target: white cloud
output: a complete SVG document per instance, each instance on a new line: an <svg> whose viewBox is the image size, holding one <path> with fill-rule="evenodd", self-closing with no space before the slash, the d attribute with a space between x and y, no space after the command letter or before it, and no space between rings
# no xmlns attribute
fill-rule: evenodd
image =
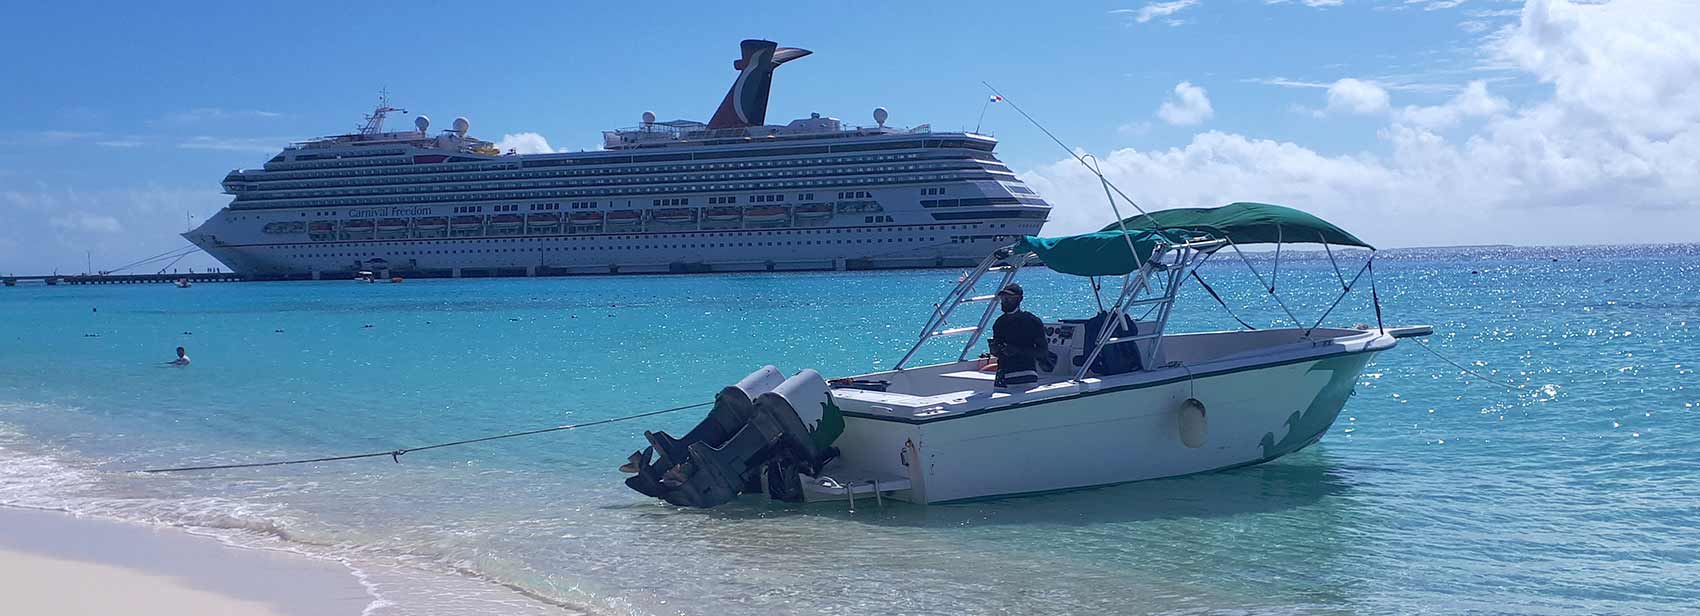
<svg viewBox="0 0 1700 616"><path fill-rule="evenodd" d="M1405 0L1404 4L1409 5L1420 5L1423 10L1430 11L1449 9L1463 4L1468 0Z"/></svg>
<svg viewBox="0 0 1700 616"><path fill-rule="evenodd" d="M59 214L49 219L49 223L54 227L67 230L102 233L117 233L123 228L117 219L111 216L79 211L71 211Z"/></svg>
<svg viewBox="0 0 1700 616"><path fill-rule="evenodd" d="M218 121L248 119L265 119L282 117L282 113L253 109L241 109L231 110L215 107L203 107L167 114L154 123L181 126L186 126L211 121Z"/></svg>
<svg viewBox="0 0 1700 616"><path fill-rule="evenodd" d="M1327 91L1327 101L1326 111L1332 113L1342 112L1363 115L1377 114L1387 110L1389 106L1389 95L1385 89L1373 82L1350 78L1343 78L1330 85Z"/></svg>
<svg viewBox="0 0 1700 616"><path fill-rule="evenodd" d="M1125 123L1117 128L1118 133L1125 136L1134 137L1144 136L1149 133L1152 126L1151 122L1143 121L1138 122L1133 122Z"/></svg>
<svg viewBox="0 0 1700 616"><path fill-rule="evenodd" d="M95 269L112 267L188 244L177 235L186 229L186 215L195 215L198 221L228 203L229 197L219 193L217 188L177 188L150 186L114 189L80 190L38 184L25 186L0 184L0 270L14 274L33 274L59 272L82 272L85 268L85 251L90 251ZM194 267L198 269L217 264L212 258L200 253L178 263L179 268Z"/></svg>
<svg viewBox="0 0 1700 616"><path fill-rule="evenodd" d="M1339 6L1343 4L1344 0L1300 0L1304 6L1316 8ZM1265 0L1265 4L1271 5L1278 4L1286 4L1292 0Z"/></svg>
<svg viewBox="0 0 1700 616"><path fill-rule="evenodd" d="M1393 92L1450 93L1459 90L1457 85L1449 83L1439 83L1433 80L1441 75L1435 74L1406 74L1402 75L1379 75L1372 78L1351 78L1352 82L1369 83L1385 91ZM1314 81L1277 76L1245 78L1239 82L1291 88L1328 89L1335 87L1339 81Z"/></svg>
<svg viewBox="0 0 1700 616"><path fill-rule="evenodd" d="M1505 99L1495 96L1488 92L1485 82L1477 80L1470 83L1465 90L1443 104L1434 106L1408 106L1393 114L1396 121L1425 128L1441 128L1453 126L1466 117L1488 116L1503 113L1511 107Z"/></svg>
<svg viewBox="0 0 1700 616"><path fill-rule="evenodd" d="M96 132L53 130L48 130L37 133L37 137L43 142L50 144L63 144L73 142L102 137L104 133Z"/></svg>
<svg viewBox="0 0 1700 616"><path fill-rule="evenodd" d="M496 148L504 153L511 150L519 154L550 153L554 152L544 137L537 133L531 132L525 132L516 134L505 134L496 144Z"/></svg>
<svg viewBox="0 0 1700 616"><path fill-rule="evenodd" d="M282 150L284 146L290 140L282 138L239 138L229 137L195 136L178 143L177 147L181 149L191 149L250 152L274 154Z"/></svg>
<svg viewBox="0 0 1700 616"><path fill-rule="evenodd" d="M1406 107L1389 115L1390 124L1378 131L1386 153L1329 155L1300 144L1216 131L1199 132L1186 145L1156 150L1122 149L1100 157L1105 173L1149 208L1216 205L1240 199L1287 203L1336 220L1378 246L1504 242L1528 244L1691 241L1700 220L1700 114L1700 35L1686 24L1700 23L1700 3L1652 0L1589 4L1552 0L1529 0L1513 30L1489 43L1487 54L1550 86L1550 92L1514 107L1475 82L1445 103L1432 107ZM1071 160L1044 166L1023 175L1056 206L1048 234L1096 229L1111 218L1094 178ZM1449 139L1431 130L1473 115L1486 119L1468 134ZM1372 95L1340 101L1344 109L1387 109Z"/></svg>
<svg viewBox="0 0 1700 616"><path fill-rule="evenodd" d="M1183 81L1175 86L1172 97L1160 105L1157 114L1164 121L1172 125L1194 125L1199 124L1213 117L1213 109L1204 88Z"/></svg>
<svg viewBox="0 0 1700 616"><path fill-rule="evenodd" d="M139 139L133 138L120 138L116 139L95 141L96 145L115 148L132 148L141 146L144 142Z"/></svg>
<svg viewBox="0 0 1700 616"><path fill-rule="evenodd" d="M1137 23L1145 23L1155 18L1166 17L1199 4L1200 0L1173 0L1165 2L1152 2L1138 9L1116 9L1109 11L1111 14L1132 16ZM1170 26L1181 24L1171 21Z"/></svg>

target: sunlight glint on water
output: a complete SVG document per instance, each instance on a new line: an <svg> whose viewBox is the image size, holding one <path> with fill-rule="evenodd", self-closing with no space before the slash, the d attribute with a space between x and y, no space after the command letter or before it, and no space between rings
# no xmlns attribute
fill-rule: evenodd
<svg viewBox="0 0 1700 616"><path fill-rule="evenodd" d="M1700 248L1648 249L1458 249L1384 253L1376 270L1388 322L1434 324L1433 348L1517 389L1511 393L1467 375L1409 343L1372 363L1337 425L1320 445L1270 464L1218 474L1035 497L936 507L792 506L748 502L713 511L676 510L626 491L615 468L651 428L686 429L698 416L685 413L546 436L339 464L169 476L123 474L134 468L373 451L637 412L698 401L764 363L841 375L892 364L957 274L950 271L777 275L433 281L377 286L343 282L0 289L0 502L191 526L241 542L286 546L355 563L394 604L378 613L635 613L1405 613L1422 612L1661 613L1700 603L1700 590L1670 581L1700 579L1699 381ZM1300 315L1317 315L1340 287L1325 258L1301 255L1283 260L1278 289ZM1031 306L1044 317L1084 316L1094 305L1079 281L1043 272L1025 282ZM1274 324L1280 314L1235 263L1214 263L1203 273L1252 324ZM1231 328L1232 322L1205 294L1190 292L1174 329ZM1366 300L1349 298L1330 323L1375 322ZM187 370L158 367L180 343L195 361Z"/></svg>

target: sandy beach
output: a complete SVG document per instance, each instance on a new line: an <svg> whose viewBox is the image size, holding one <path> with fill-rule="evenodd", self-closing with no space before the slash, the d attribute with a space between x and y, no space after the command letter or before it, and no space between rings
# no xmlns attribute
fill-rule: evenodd
<svg viewBox="0 0 1700 616"><path fill-rule="evenodd" d="M0 614L129 614L133 616L185 616L208 615L255 616L359 615L373 600L347 568L332 562L282 552L231 547L212 539L172 529L77 517L64 513L0 507Z"/></svg>

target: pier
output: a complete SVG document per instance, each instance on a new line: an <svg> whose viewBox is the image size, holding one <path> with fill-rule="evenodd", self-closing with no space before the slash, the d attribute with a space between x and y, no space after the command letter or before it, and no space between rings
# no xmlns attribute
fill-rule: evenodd
<svg viewBox="0 0 1700 616"><path fill-rule="evenodd" d="M191 283L216 282L235 282L249 280L246 276L230 272L203 272L174 274L163 273L147 274L85 274L63 275L59 274L16 276L0 276L0 283L7 287L13 287L22 282L39 282L50 286L60 284L77 285L173 283L178 280L186 280Z"/></svg>

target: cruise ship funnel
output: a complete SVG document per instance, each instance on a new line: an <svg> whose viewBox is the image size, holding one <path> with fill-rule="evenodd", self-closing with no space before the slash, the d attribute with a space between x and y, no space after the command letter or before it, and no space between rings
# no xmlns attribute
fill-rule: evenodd
<svg viewBox="0 0 1700 616"><path fill-rule="evenodd" d="M783 48L771 41L752 39L741 41L742 58L734 62L734 68L741 72L708 124L708 128L715 129L760 126L764 124L774 70L783 63L810 55L812 51L795 48Z"/></svg>

